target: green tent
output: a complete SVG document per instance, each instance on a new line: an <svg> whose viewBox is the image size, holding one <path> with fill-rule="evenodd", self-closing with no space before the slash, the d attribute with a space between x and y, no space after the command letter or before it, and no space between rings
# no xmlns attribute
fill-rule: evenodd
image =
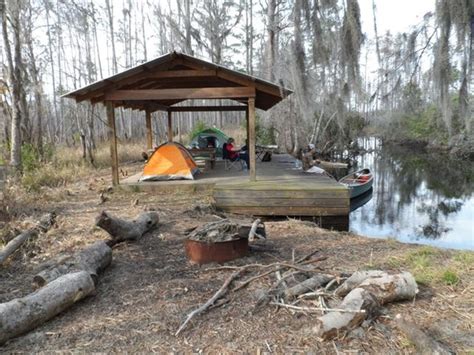
<svg viewBox="0 0 474 355"><path fill-rule="evenodd" d="M217 128L206 128L196 133L193 137L190 143L190 147L195 147L204 148L208 147L208 141L214 141L217 149L216 155L221 158L222 154L222 148L223 144L227 142L229 138L226 134Z"/></svg>

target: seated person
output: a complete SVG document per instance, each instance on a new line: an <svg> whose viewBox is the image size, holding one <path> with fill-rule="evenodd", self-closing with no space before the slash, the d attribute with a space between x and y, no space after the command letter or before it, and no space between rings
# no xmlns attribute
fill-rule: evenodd
<svg viewBox="0 0 474 355"><path fill-rule="evenodd" d="M226 153L229 160L234 161L238 159L239 158L245 161L247 165L247 168L249 165L249 160L248 153L246 152L242 152L242 149L239 149L233 146L235 141L233 138L229 138L227 143L225 146Z"/></svg>
<svg viewBox="0 0 474 355"><path fill-rule="evenodd" d="M315 163L319 163L316 159L316 149L314 144L310 143L304 151L303 149L302 156L303 170L305 171L312 167Z"/></svg>

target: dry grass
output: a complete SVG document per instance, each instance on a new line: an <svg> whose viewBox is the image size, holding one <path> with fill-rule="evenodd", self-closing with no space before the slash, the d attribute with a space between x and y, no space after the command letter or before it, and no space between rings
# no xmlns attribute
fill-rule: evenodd
<svg viewBox="0 0 474 355"><path fill-rule="evenodd" d="M394 303L386 307L386 317L382 317L358 334L349 334L332 342L319 342L310 332L317 315L299 315L269 306L257 310L254 305L259 294L275 282L274 274L263 278L238 293L229 295L230 303L198 316L178 338L174 334L188 312L211 297L229 275L229 271L206 272L207 267L198 267L187 262L183 249L184 229L214 220L212 215L193 210L193 206L210 203L208 195L173 193L134 193L118 191L108 194L106 204L99 204L99 194L109 183L108 171L94 170L87 178L68 184L66 188L43 188L34 194L18 191L16 202L31 219L20 216L10 225L24 228L42 213L52 210L58 211L58 226L25 247L0 272L0 303L32 292L30 283L37 265L61 253L77 250L95 240L107 238L104 232L94 227L94 218L103 209L126 218L131 218L145 209L154 208L160 213L160 227L137 242L115 246L113 263L101 276L96 295L81 302L66 312L24 336L14 339L1 348L1 352L147 352L258 352L297 353L310 351L324 353L345 352L390 353L413 353L414 346L397 329L390 319L397 313L411 317L423 328L459 352L467 352L474 347L472 336L474 288L473 264L474 253L449 251L390 241L365 238L348 233L330 232L296 220L267 222L268 245L276 251L254 253L228 264L269 263L299 257L317 249L328 258L318 264L327 273L352 272L359 269L380 267L391 270L409 270L421 277L424 272L444 267L455 272L459 279L454 285L444 281L452 279L441 273L420 286L421 291L415 302Z"/></svg>

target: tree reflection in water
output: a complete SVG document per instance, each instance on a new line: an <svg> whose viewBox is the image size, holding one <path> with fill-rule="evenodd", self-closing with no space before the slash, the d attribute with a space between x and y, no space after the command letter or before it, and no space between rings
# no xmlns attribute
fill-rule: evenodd
<svg viewBox="0 0 474 355"><path fill-rule="evenodd" d="M447 155L427 153L397 146L383 146L377 138L360 139L359 145L367 152L358 157L358 168L370 168L374 174L373 199L350 215L351 230L364 234L381 237L391 236L404 241L414 241L443 246L473 249L474 236L472 230L473 226L474 204L473 188L474 166L471 162L456 160Z"/></svg>

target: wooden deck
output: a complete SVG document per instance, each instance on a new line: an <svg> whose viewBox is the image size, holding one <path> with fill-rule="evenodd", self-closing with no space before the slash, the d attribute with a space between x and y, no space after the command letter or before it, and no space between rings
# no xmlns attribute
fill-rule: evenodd
<svg viewBox="0 0 474 355"><path fill-rule="evenodd" d="M194 191L199 190L208 190L214 196L216 208L232 213L260 216L287 216L310 217L314 219L325 217L339 217L337 224L346 225L348 218L350 203L348 189L327 176L304 173L300 170L295 170L294 158L285 154L273 155L272 162L259 162L257 166L257 182L248 181L248 172L235 169L225 171L223 161L217 161L215 169L203 172L194 180L165 181L155 182L138 182L141 173L128 178L121 182L121 186L136 191L160 191L173 189Z"/></svg>

